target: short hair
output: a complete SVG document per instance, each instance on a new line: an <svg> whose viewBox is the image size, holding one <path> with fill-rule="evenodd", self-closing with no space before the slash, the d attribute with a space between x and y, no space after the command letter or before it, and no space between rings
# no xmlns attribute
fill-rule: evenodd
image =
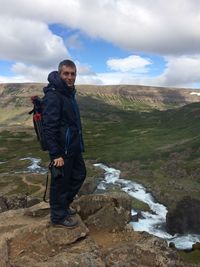
<svg viewBox="0 0 200 267"><path fill-rule="evenodd" d="M58 72L61 73L62 67L65 66L75 68L76 71L76 66L74 62L68 59L65 60L61 61L58 66Z"/></svg>

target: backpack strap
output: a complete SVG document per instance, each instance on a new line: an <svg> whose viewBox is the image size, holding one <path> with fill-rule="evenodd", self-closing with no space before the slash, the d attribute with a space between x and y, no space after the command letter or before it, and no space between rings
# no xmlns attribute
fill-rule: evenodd
<svg viewBox="0 0 200 267"><path fill-rule="evenodd" d="M61 114L62 116L63 102L63 95L57 90L53 87L52 86L52 91L57 95L60 100L61 106Z"/></svg>

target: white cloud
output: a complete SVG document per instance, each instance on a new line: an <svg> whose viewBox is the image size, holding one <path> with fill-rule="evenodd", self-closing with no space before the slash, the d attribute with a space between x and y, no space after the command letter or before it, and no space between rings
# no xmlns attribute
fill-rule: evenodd
<svg viewBox="0 0 200 267"><path fill-rule="evenodd" d="M200 21L200 2L196 0L175 0L171 1L159 0L143 0L139 1L125 0L62 0L58 1L52 0L20 0L16 1L10 0L0 0L0 41L0 59L15 62L12 69L15 75L8 81L45 81L49 69L57 68L58 61L71 56L66 47L80 49L82 44L77 34L72 35L65 44L63 39L50 31L48 24L57 23L84 33L93 38L99 38L108 41L121 48L128 49L131 53L141 52L159 54L165 57L166 67L162 74L154 77L148 77L148 71L152 64L151 60L136 55L121 59L113 58L106 62L111 71L107 73L95 73L89 65L78 63L79 74L78 83L114 84L122 83L173 86L193 86L200 82L199 74L200 70L200 33L199 29ZM0 81L7 81L6 77L1 76Z"/></svg>
<svg viewBox="0 0 200 267"><path fill-rule="evenodd" d="M197 56L190 56L170 57L166 57L167 62L165 72L164 70L163 74L158 77L159 80L161 85L172 86L181 87L186 86L193 87L195 84L200 82L200 55L195 55Z"/></svg>
<svg viewBox="0 0 200 267"><path fill-rule="evenodd" d="M60 37L55 35L50 31L45 23L38 21L32 21L28 19L23 19L14 17L0 16L0 24L4 26L0 28L0 58L5 60L18 61L22 61L29 64L34 64L38 66L45 67L49 66L54 67L60 60L69 56L69 53L64 45L63 41Z"/></svg>
<svg viewBox="0 0 200 267"><path fill-rule="evenodd" d="M200 55L195 56L188 56L166 57L166 66L162 74L158 75L150 76L149 73L139 72L135 72L130 69L124 72L120 68L119 71L103 73L96 73L96 79L98 79L98 85L100 80L102 84L133 84L154 86L177 87L194 88L199 87L200 79ZM95 81L94 79L91 79L91 83ZM88 81L90 78L88 75Z"/></svg>
<svg viewBox="0 0 200 267"><path fill-rule="evenodd" d="M18 76L11 76L13 77L5 76L0 76L0 83L18 83L29 82L28 80L24 80L24 77L22 76L16 75Z"/></svg>
<svg viewBox="0 0 200 267"><path fill-rule="evenodd" d="M188 57L184 56L176 57L166 57L166 67L161 75L154 76L150 76L149 73L140 72L136 72L131 69L129 71L123 72L121 70L117 71L113 71L101 73L95 73L89 65L76 62L78 73L76 84L96 84L100 85L115 84L128 84L156 86L177 87L194 88L199 87L200 79L199 72L200 74L200 56L194 56ZM27 65L21 62L16 62L12 67L12 71L16 74L12 77L6 77L0 76L0 82L47 82L47 78L48 74L51 70L50 68L43 68L31 65Z"/></svg>
<svg viewBox="0 0 200 267"><path fill-rule="evenodd" d="M151 61L147 59L135 55L131 55L131 56L124 58L120 58L122 59L117 58L109 59L107 62L108 67L112 70L118 70L123 72L132 71L146 72L148 70L144 69L147 68L145 67L151 64Z"/></svg>
<svg viewBox="0 0 200 267"><path fill-rule="evenodd" d="M96 75L94 71L92 71L92 69L90 65L86 64L82 64L78 61L75 61L75 63L77 67L78 75L79 75L95 76Z"/></svg>
<svg viewBox="0 0 200 267"><path fill-rule="evenodd" d="M133 51L141 51L165 54L196 53L200 52L200 33L199 29L200 21L200 3L196 0L175 0L171 1L159 0L155 1L151 0L134 1L130 0L72 0L60 0L58 5L57 1L39 0L32 1L22 0L15 1L9 0L0 0L2 14L6 14L12 18L18 16L27 19L49 23L60 23L74 29L79 29L86 33L92 37L99 37L115 44L121 47L129 49Z"/></svg>
<svg viewBox="0 0 200 267"><path fill-rule="evenodd" d="M83 46L83 44L80 39L79 36L79 34L78 33L74 33L76 34L72 34L69 38L67 38L66 42L66 46L71 49L82 50Z"/></svg>
<svg viewBox="0 0 200 267"><path fill-rule="evenodd" d="M46 69L38 67L31 65L30 66L20 62L18 62L12 66L12 70L15 74L16 75L15 78L20 77L24 79L24 81L33 82L46 82L47 80L48 73L52 70L50 69Z"/></svg>
<svg viewBox="0 0 200 267"><path fill-rule="evenodd" d="M92 85L90 84L97 85L103 85L104 83L102 79L96 75L80 75L78 76L77 77L76 84L83 84Z"/></svg>
<svg viewBox="0 0 200 267"><path fill-rule="evenodd" d="M12 71L15 75L12 77L0 76L0 83L15 82L42 82L46 83L47 81L48 74L52 71L52 68L46 68L40 67L33 65L28 65L21 62L18 62L12 65ZM86 64L81 64L80 62L76 61L77 71L78 73L76 83L79 84L102 84L102 81L97 75L93 70L92 72L91 66L90 66ZM55 69L56 71L57 67L57 65Z"/></svg>

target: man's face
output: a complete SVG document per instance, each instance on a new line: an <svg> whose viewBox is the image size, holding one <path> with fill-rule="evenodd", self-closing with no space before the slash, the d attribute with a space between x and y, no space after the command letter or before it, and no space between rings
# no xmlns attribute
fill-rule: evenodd
<svg viewBox="0 0 200 267"><path fill-rule="evenodd" d="M72 67L67 66L63 66L60 73L60 77L69 87L73 87L75 82L76 76L76 69Z"/></svg>

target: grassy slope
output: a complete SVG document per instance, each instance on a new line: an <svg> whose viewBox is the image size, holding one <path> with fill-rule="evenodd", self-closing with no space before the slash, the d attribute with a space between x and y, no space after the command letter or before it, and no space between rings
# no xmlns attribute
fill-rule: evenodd
<svg viewBox="0 0 200 267"><path fill-rule="evenodd" d="M137 180L146 185L160 201L170 205L184 195L191 194L199 198L199 185L200 179L199 175L200 151L199 147L200 141L200 126L199 122L200 110L200 103L195 103L174 109L165 110L161 111L153 109L152 104L137 101L132 101L128 98L122 99L105 99L100 96L79 96L79 100L82 117L86 149L85 158L97 162L102 162L120 169L124 178ZM32 129L15 128L15 132L7 131L0 132L0 161L9 161L5 164L1 164L0 169L1 173L15 169L16 170L22 169L24 162L18 161L21 157L33 156L42 158L43 164L47 164L48 160L47 154L41 151L32 133ZM11 117L15 118L14 122L18 122L18 117L14 117L18 110L13 109L7 120L8 122L12 121ZM23 116L19 118L27 122L27 113L23 111ZM6 124L5 117L3 123Z"/></svg>
<svg viewBox="0 0 200 267"><path fill-rule="evenodd" d="M103 100L89 98L82 98L80 102L83 115L83 123L85 131L85 138L87 150L86 157L118 167L122 170L122 177L129 179L134 179L144 183L147 187L153 191L155 196L161 201L169 205L183 196L190 194L199 198L199 188L200 178L199 173L200 167L200 151L199 147L200 143L200 125L199 121L200 113L200 103L194 103L180 108L163 111L153 110L146 112L139 111L134 108L130 111L125 110L106 104Z"/></svg>

